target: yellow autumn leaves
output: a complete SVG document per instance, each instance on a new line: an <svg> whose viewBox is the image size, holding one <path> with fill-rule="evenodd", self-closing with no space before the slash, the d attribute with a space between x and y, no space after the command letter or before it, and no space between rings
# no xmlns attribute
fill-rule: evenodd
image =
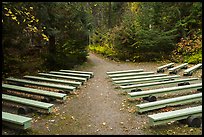
<svg viewBox="0 0 204 137"><path fill-rule="evenodd" d="M25 29L24 27L24 31L31 33L40 33L43 39L44 40L49 41L49 38L44 34L42 29L38 29L37 26L39 22L39 18L38 20L31 12L33 9L33 7L29 7L29 11L27 8L23 7L22 6L22 10L21 10L14 8L13 11L10 9L6 7L4 7L5 12L6 11L4 15L7 17L8 17L13 21L17 23L19 25L26 24ZM4 21L2 18L2 23L4 23ZM45 29L44 27L43 29Z"/></svg>

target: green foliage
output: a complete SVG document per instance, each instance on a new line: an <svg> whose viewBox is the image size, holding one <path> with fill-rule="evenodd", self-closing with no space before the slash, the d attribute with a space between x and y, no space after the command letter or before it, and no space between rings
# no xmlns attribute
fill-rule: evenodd
<svg viewBox="0 0 204 137"><path fill-rule="evenodd" d="M88 47L90 51L94 51L93 52L101 54L107 57L109 57L113 58L117 55L115 55L115 51L112 50L108 45L104 46L100 46L99 44L94 44L96 45L89 45L89 47Z"/></svg>
<svg viewBox="0 0 204 137"><path fill-rule="evenodd" d="M198 47L201 47L201 43L191 45L189 52L189 46L183 47L179 47L180 39L189 37L191 39L195 39L194 36L202 36L201 32L202 28L202 3L198 2L151 2L147 3L139 2L131 2L121 6L112 3L106 6L112 7L112 9L107 12L109 16L111 15L113 19L111 22L112 24L112 28L108 30L104 29L104 25L94 30L91 38L92 44L99 44L100 47L96 46L94 49L103 53L107 50L114 51L114 56L121 60L144 61L153 61L158 60L171 59L175 61L179 61L183 62L185 57L189 57L192 55L197 54ZM114 23L115 17L119 17L120 23ZM116 10L118 7L122 11L119 15ZM112 45L107 49L104 45ZM174 55L175 50L180 50L175 54ZM178 58L179 60L174 59Z"/></svg>
<svg viewBox="0 0 204 137"><path fill-rule="evenodd" d="M3 3L3 19L2 17L3 29L2 33L3 35L2 39L3 51L3 57L4 61L3 66L3 75L7 73L11 75L14 71L20 75L23 75L22 71L28 72L29 68L27 64L32 59L36 67L30 66L34 68L33 73L37 72L37 70L46 70L66 68L68 69L72 67L77 64L83 63L86 59L87 55L86 49L88 44L88 33L89 35L88 27L88 23L87 14L84 9L82 3L58 2L50 2L46 3L42 2L34 3L36 2L24 2L26 3L19 2L11 3L13 2ZM27 56L27 61L22 61ZM31 51L36 53L29 54ZM11 63L15 62L15 64Z"/></svg>
<svg viewBox="0 0 204 137"><path fill-rule="evenodd" d="M188 60L185 60L189 63L195 64L202 63L202 52L201 51L199 52L198 53L193 55L186 59Z"/></svg>

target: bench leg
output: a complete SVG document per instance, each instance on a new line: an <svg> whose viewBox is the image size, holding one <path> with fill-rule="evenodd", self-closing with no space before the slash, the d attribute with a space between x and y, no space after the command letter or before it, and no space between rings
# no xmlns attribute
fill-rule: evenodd
<svg viewBox="0 0 204 137"><path fill-rule="evenodd" d="M50 102L55 100L55 99L47 97L43 97L45 98L41 99L42 102L50 103Z"/></svg>
<svg viewBox="0 0 204 137"><path fill-rule="evenodd" d="M27 107L20 107L19 109L18 107L18 112L16 113L21 114L23 114L24 115L29 113L32 112L32 109Z"/></svg>
<svg viewBox="0 0 204 137"><path fill-rule="evenodd" d="M143 89L135 89L131 90L131 92L143 91L141 90Z"/></svg>
<svg viewBox="0 0 204 137"><path fill-rule="evenodd" d="M164 69L159 69L161 70L157 70L157 73L163 73L164 71Z"/></svg>
<svg viewBox="0 0 204 137"><path fill-rule="evenodd" d="M197 117L193 116L191 116L187 118L187 124L191 127L200 127L201 125L201 119Z"/></svg>
<svg viewBox="0 0 204 137"><path fill-rule="evenodd" d="M178 122L182 124L186 124L187 123L187 119L181 119L183 120L178 120Z"/></svg>
<svg viewBox="0 0 204 137"><path fill-rule="evenodd" d="M202 90L202 88L199 88L199 89L196 90L199 91L201 92Z"/></svg>
<svg viewBox="0 0 204 137"><path fill-rule="evenodd" d="M183 83L178 83L178 86L189 85L191 84L188 82L181 82Z"/></svg>
<svg viewBox="0 0 204 137"><path fill-rule="evenodd" d="M146 101L153 102L157 100L158 99L154 96L150 95L149 97L143 97L143 100L148 100Z"/></svg>

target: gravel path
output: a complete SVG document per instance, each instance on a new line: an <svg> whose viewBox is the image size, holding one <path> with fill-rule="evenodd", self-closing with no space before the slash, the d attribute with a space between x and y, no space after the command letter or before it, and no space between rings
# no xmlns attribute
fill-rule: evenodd
<svg viewBox="0 0 204 137"><path fill-rule="evenodd" d="M54 135L65 135L69 134L74 135L94 135L92 134L101 135L125 135L130 134L132 135L157 134L154 129L149 131L148 123L147 114L141 115L135 113L135 103L136 102L132 103L127 100L127 96L123 94L122 90L116 89L106 74L107 71L125 70L132 69L144 69L144 71L155 71L158 66L165 64L164 62L146 63L117 62L112 61L94 54L90 53L87 63L83 65L76 68L75 70L91 71L94 72L94 77L89 80L77 90L76 94L72 95L69 95L68 99L63 103L59 102L54 102L56 105L54 113L49 115L41 114L36 112L28 115L28 116L33 117L32 130L29 130L25 133L17 133L20 134L32 134L39 135L43 134ZM201 134L203 128L194 128L195 133L191 131L187 132L182 132L181 130L175 131L175 134ZM175 124L172 126L163 126L166 128L173 131L169 131L170 135L174 133ZM4 129L1 134L15 134ZM183 125L178 125L178 129L183 127ZM186 130L190 130L190 128L186 126ZM199 75L201 75L201 71L198 71ZM162 134L168 134L166 132Z"/></svg>

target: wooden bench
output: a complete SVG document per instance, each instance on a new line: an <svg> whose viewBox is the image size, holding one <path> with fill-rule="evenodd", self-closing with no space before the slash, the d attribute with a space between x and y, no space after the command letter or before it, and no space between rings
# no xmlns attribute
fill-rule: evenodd
<svg viewBox="0 0 204 137"><path fill-rule="evenodd" d="M19 83L23 85L24 86L25 84L37 86L52 88L62 90L67 93L68 92L77 90L76 89L76 87L70 86L61 85L57 84L46 83L31 81L26 80L22 79L12 78L6 78L7 81L12 84L13 83Z"/></svg>
<svg viewBox="0 0 204 137"><path fill-rule="evenodd" d="M9 126L9 127L17 129L21 129L25 130L29 128L31 128L31 122L32 118L27 117L14 114L6 112L2 112L2 124L5 125Z"/></svg>
<svg viewBox="0 0 204 137"><path fill-rule="evenodd" d="M173 121L184 120L184 119L188 121L187 124L190 126L196 127L200 127L201 125L201 119L198 117L202 117L202 106L195 106L197 107L193 107L182 109L177 110L173 111L159 113L151 115L148 115L149 121L150 126L153 126L162 124L167 123Z"/></svg>
<svg viewBox="0 0 204 137"><path fill-rule="evenodd" d="M164 69L167 68L167 69L170 68L174 67L174 63L170 63L165 65L164 65L157 68L157 73L164 72Z"/></svg>
<svg viewBox="0 0 204 137"><path fill-rule="evenodd" d="M82 85L82 82L72 81L70 81L58 79L47 78L34 76L24 76L25 79L29 79L33 80L42 81L50 82L57 83L70 85L76 87L76 88Z"/></svg>
<svg viewBox="0 0 204 137"><path fill-rule="evenodd" d="M108 76L111 78L121 77L134 76L143 75L154 74L154 72L139 72L137 73L128 73L118 74L114 74Z"/></svg>
<svg viewBox="0 0 204 137"><path fill-rule="evenodd" d="M126 70L118 71L114 71L106 72L107 75L119 74L124 73L128 73L139 72L143 72L143 69L140 69L136 70Z"/></svg>
<svg viewBox="0 0 204 137"><path fill-rule="evenodd" d="M202 68L202 63L200 63L184 71L183 75L186 76L191 76L193 72L200 68Z"/></svg>
<svg viewBox="0 0 204 137"><path fill-rule="evenodd" d="M11 90L18 91L18 92L31 94L38 95L46 97L50 99L56 99L65 100L67 98L67 94L53 92L49 91L36 89L25 87L18 86L14 85L6 84L2 84L2 89L5 90Z"/></svg>
<svg viewBox="0 0 204 137"><path fill-rule="evenodd" d="M66 79L77 81L84 82L86 82L88 80L85 78L73 77L69 76L57 75L45 73L38 73L39 75L49 77L61 78Z"/></svg>
<svg viewBox="0 0 204 137"><path fill-rule="evenodd" d="M187 78L185 79L178 79L169 81L155 82L146 83L140 84L130 85L124 86L120 86L121 89L128 91L138 90L142 91L141 90L140 88L152 86L156 86L161 85L175 83L179 83L179 84L177 85L181 85L183 82L183 85L187 85L191 84L188 82L191 81L198 80L198 78ZM180 83L179 82L182 82Z"/></svg>
<svg viewBox="0 0 204 137"><path fill-rule="evenodd" d="M67 76L71 76L82 77L89 79L91 76L92 75L84 74L71 73L65 72L51 71L48 73L54 74L58 74Z"/></svg>
<svg viewBox="0 0 204 137"><path fill-rule="evenodd" d="M137 79L146 78L159 77L163 76L167 76L167 74L155 74L151 75L148 75L136 76L122 77L116 78L112 78L113 81L126 80Z"/></svg>
<svg viewBox="0 0 204 137"><path fill-rule="evenodd" d="M44 111L46 111L48 113L54 112L53 111L54 104L47 103L38 101L25 98L15 96L4 94L2 94L2 100L4 101L13 103L18 104L34 109L38 109ZM24 108L20 108L18 112L20 112L20 109L24 109L24 110L25 114L26 112L27 107L26 109Z"/></svg>
<svg viewBox="0 0 204 137"><path fill-rule="evenodd" d="M157 109L162 108L169 106L181 105L194 102L201 101L202 101L202 93L196 93L198 94L194 94L182 96L166 99L160 100L158 101L145 103L136 105L136 108L139 113L147 112L148 111Z"/></svg>
<svg viewBox="0 0 204 137"><path fill-rule="evenodd" d="M116 81L112 82L117 85L126 85L131 84L144 82L151 81L158 81L173 80L174 78L178 78L181 76L177 75L172 75L174 76L170 76L158 77L149 78L139 79L126 80Z"/></svg>
<svg viewBox="0 0 204 137"><path fill-rule="evenodd" d="M197 84L186 85L182 86L172 87L157 89L149 90L134 92L128 93L129 97L136 98L142 98L148 101L153 102L151 101L156 101L156 97L152 95L156 95L165 94L171 92L181 91L185 90L184 91L188 89L202 89L202 83L195 83Z"/></svg>
<svg viewBox="0 0 204 137"><path fill-rule="evenodd" d="M94 75L94 73L92 72L83 71L69 70L59 70L63 72L68 72L82 74L89 74L92 78Z"/></svg>
<svg viewBox="0 0 204 137"><path fill-rule="evenodd" d="M188 64L189 63L186 63L179 65L173 68L167 69L169 70L169 74L177 74L178 70L181 69L186 69Z"/></svg>

